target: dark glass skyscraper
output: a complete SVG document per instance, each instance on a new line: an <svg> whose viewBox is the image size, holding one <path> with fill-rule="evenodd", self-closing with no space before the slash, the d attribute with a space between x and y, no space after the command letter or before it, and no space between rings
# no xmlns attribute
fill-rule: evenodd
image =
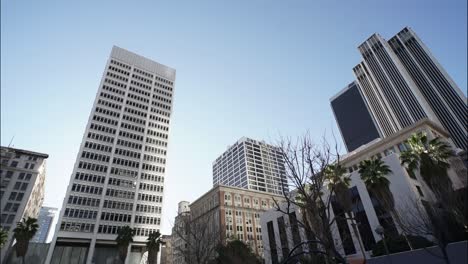
<svg viewBox="0 0 468 264"><path fill-rule="evenodd" d="M457 147L464 150L468 149L468 137L467 128L468 110L466 97L414 32L409 28L405 28L388 42L379 35L375 33L358 47L363 59L353 70L357 81L357 86L362 96L379 135L383 137L389 136L426 118L444 127L450 134L451 138ZM332 104L338 124L348 149L351 150L348 145L353 133L345 130L351 127L355 134L362 132L359 126L352 123L362 121L358 118L363 114L344 113L340 114L354 120L350 120L336 115L335 105ZM372 140L363 138L357 145L364 144ZM341 92L335 99L345 95ZM345 127L342 123L349 124ZM351 107L347 111L353 111Z"/></svg>
<svg viewBox="0 0 468 264"><path fill-rule="evenodd" d="M331 99L331 105L345 145L348 151L352 151L361 146L379 137L379 134L372 118L365 102L362 97L356 82L352 82L336 96Z"/></svg>

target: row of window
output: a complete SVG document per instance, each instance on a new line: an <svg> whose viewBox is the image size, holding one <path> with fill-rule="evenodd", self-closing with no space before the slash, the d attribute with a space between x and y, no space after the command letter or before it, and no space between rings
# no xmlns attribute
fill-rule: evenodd
<svg viewBox="0 0 468 264"><path fill-rule="evenodd" d="M120 88L125 89L126 89L126 84L121 83L117 81L111 79L105 78L104 82Z"/></svg>
<svg viewBox="0 0 468 264"><path fill-rule="evenodd" d="M120 113L106 109L98 107L96 107L95 112L110 116L117 118L121 117L120 116Z"/></svg>
<svg viewBox="0 0 468 264"><path fill-rule="evenodd" d="M128 65L114 60L111 60L111 64L113 64L129 70L131 69L131 66Z"/></svg>
<svg viewBox="0 0 468 264"><path fill-rule="evenodd" d="M143 224L160 225L160 219L161 218L157 217L141 216L137 215L139 216L135 216L135 223Z"/></svg>
<svg viewBox="0 0 468 264"><path fill-rule="evenodd" d="M125 91L118 89L105 85L103 85L102 88L107 91L115 93L121 95L125 95Z"/></svg>
<svg viewBox="0 0 468 264"><path fill-rule="evenodd" d="M113 73L108 71L106 75L110 77L124 82L128 82L128 78L126 78L117 74Z"/></svg>
<svg viewBox="0 0 468 264"><path fill-rule="evenodd" d="M64 222L64 220L61 224L60 229L61 231L74 232L79 232L90 233L94 231L94 224L86 223L65 222Z"/></svg>
<svg viewBox="0 0 468 264"><path fill-rule="evenodd" d="M172 93L167 92L160 89L155 88L153 91L156 93L158 93L165 96L170 97L172 97Z"/></svg>
<svg viewBox="0 0 468 264"><path fill-rule="evenodd" d="M136 178L138 174L138 172L132 170L119 168L111 167L111 175L123 176L127 177Z"/></svg>
<svg viewBox="0 0 468 264"><path fill-rule="evenodd" d="M152 130L148 129L147 131L148 135L159 137L164 139L168 139L168 135L164 133L159 132Z"/></svg>
<svg viewBox="0 0 468 264"><path fill-rule="evenodd" d="M139 212L152 213L156 213L160 214L162 209L161 208L160 206L155 206L143 204L137 204L136 207L136 211Z"/></svg>
<svg viewBox="0 0 468 264"><path fill-rule="evenodd" d="M149 236L150 233L155 233L153 232L159 231L159 229L155 229L139 228L135 228L136 230L135 235L138 236Z"/></svg>
<svg viewBox="0 0 468 264"><path fill-rule="evenodd" d="M99 205L100 199L88 197L84 197L71 195L68 198L68 204L72 204L76 205L85 206L98 207Z"/></svg>
<svg viewBox="0 0 468 264"><path fill-rule="evenodd" d="M103 92L101 92L100 95L102 97L111 100L121 103L123 103L123 98ZM111 103L100 99L99 99L98 103L103 105L107 106L106 103ZM116 109L121 109L120 105L117 105L112 103L113 106L110 106L108 107L117 108L114 106L119 106L120 108L118 108Z"/></svg>
<svg viewBox="0 0 468 264"><path fill-rule="evenodd" d="M146 190L159 192L163 192L163 186L156 185L143 183L140 183L139 189L140 188L142 190Z"/></svg>
<svg viewBox="0 0 468 264"><path fill-rule="evenodd" d="M105 177L103 176L95 175L87 173L80 172L76 172L75 176L75 180L79 180L93 182L99 183L103 184L105 180Z"/></svg>
<svg viewBox="0 0 468 264"><path fill-rule="evenodd" d="M171 99L168 99L161 96L155 95L153 95L153 99L155 99L166 103L171 104L172 100L171 102Z"/></svg>
<svg viewBox="0 0 468 264"><path fill-rule="evenodd" d="M24 195L24 193L20 192L11 192L8 200L13 201L21 201L23 199Z"/></svg>
<svg viewBox="0 0 468 264"><path fill-rule="evenodd" d="M134 80L131 80L131 84L137 86L141 88L147 89L147 90L151 91L151 86L144 84Z"/></svg>
<svg viewBox="0 0 468 264"><path fill-rule="evenodd" d="M133 199L135 196L135 192L121 190L111 189L107 189L106 192L106 196L117 197L115 198Z"/></svg>
<svg viewBox="0 0 468 264"><path fill-rule="evenodd" d="M151 107L151 112L162 115L168 117L170 117L170 113L165 111L161 110L160 109Z"/></svg>
<svg viewBox="0 0 468 264"><path fill-rule="evenodd" d="M124 75L129 76L130 74L129 72L113 66L109 66L109 69L115 72L117 72Z"/></svg>
<svg viewBox="0 0 468 264"><path fill-rule="evenodd" d="M85 151L83 151L81 157L82 158L94 160L104 162L109 162L110 158L108 155L101 154Z"/></svg>
<svg viewBox="0 0 468 264"><path fill-rule="evenodd" d="M104 117L96 115L94 115L93 118L94 121L97 121L102 123L109 124L115 126L119 125L118 124L118 121Z"/></svg>
<svg viewBox="0 0 468 264"><path fill-rule="evenodd" d="M124 137L138 141L143 141L143 136L139 135L124 131L120 130L122 131L119 131L119 136Z"/></svg>
<svg viewBox="0 0 468 264"><path fill-rule="evenodd" d="M160 149L159 148L146 145L144 150L148 152L149 152L153 153L158 154L166 155L166 150Z"/></svg>
<svg viewBox="0 0 468 264"><path fill-rule="evenodd" d="M149 164L143 163L142 169L145 170L147 170L155 172L159 172L163 173L165 172L165 168L164 167L160 167L155 165L151 165Z"/></svg>
<svg viewBox="0 0 468 264"><path fill-rule="evenodd" d="M139 89L133 86L130 86L130 91L137 93L141 95L143 95L149 97L150 97L150 93Z"/></svg>
<svg viewBox="0 0 468 264"><path fill-rule="evenodd" d="M127 129L142 133L144 133L144 128L139 126L134 126L136 125L129 124L122 122L121 125L121 127Z"/></svg>
<svg viewBox="0 0 468 264"><path fill-rule="evenodd" d="M163 122L161 123L169 124L169 119L166 119L159 116L151 115L150 114L150 119L156 121Z"/></svg>
<svg viewBox="0 0 468 264"><path fill-rule="evenodd" d="M165 164L166 162L167 161L163 158L158 157L145 154L144 155L144 160L147 161L154 162L162 164Z"/></svg>
<svg viewBox="0 0 468 264"><path fill-rule="evenodd" d="M133 205L132 203L124 202L109 200L104 200L103 208L115 209L120 210L125 210L129 211L133 210Z"/></svg>
<svg viewBox="0 0 468 264"><path fill-rule="evenodd" d="M153 195L141 193L138 193L138 200L145 201L155 202L162 203L162 196Z"/></svg>
<svg viewBox="0 0 468 264"><path fill-rule="evenodd" d="M148 110L148 106L146 105L145 105L135 102L128 100L127 100L126 104L130 106L136 107L144 110Z"/></svg>
<svg viewBox="0 0 468 264"><path fill-rule="evenodd" d="M113 143L114 142L114 138L112 137L99 134L91 132L88 132L88 138L95 140L101 141L109 143Z"/></svg>
<svg viewBox="0 0 468 264"><path fill-rule="evenodd" d="M77 192L87 193L90 194L101 195L102 193L103 187L84 185L75 183L75 184L72 185L72 191Z"/></svg>
<svg viewBox="0 0 468 264"><path fill-rule="evenodd" d="M161 124L153 123L154 122L149 122L148 125L150 127L159 129L164 131L168 131L169 129L168 127Z"/></svg>
<svg viewBox="0 0 468 264"><path fill-rule="evenodd" d="M65 207L65 211L63 215L65 217L75 218L90 219L96 219L97 213L97 211L84 209L66 208Z"/></svg>
<svg viewBox="0 0 468 264"><path fill-rule="evenodd" d="M145 120L130 116L124 114L123 116L123 120L125 120L138 124L145 125L146 121Z"/></svg>
<svg viewBox="0 0 468 264"><path fill-rule="evenodd" d="M117 145L123 146L126 147L135 149L140 150L142 149L142 144L137 143L124 140L120 139L117 140Z"/></svg>
<svg viewBox="0 0 468 264"><path fill-rule="evenodd" d="M80 160L78 168L82 169L91 170L89 171L103 172L107 172L107 170L108 166L97 164L81 161Z"/></svg>
<svg viewBox="0 0 468 264"><path fill-rule="evenodd" d="M98 101L98 105L99 104L106 107L113 108L119 110L121 110L122 106L118 104L110 102L105 100L99 99Z"/></svg>
<svg viewBox="0 0 468 264"><path fill-rule="evenodd" d="M114 178L109 178L108 184L113 185L120 186L118 187L134 188L136 185L137 184L133 181L126 180Z"/></svg>
<svg viewBox="0 0 468 264"><path fill-rule="evenodd" d="M149 99L139 96L129 92L127 96L129 96L127 97L133 99L144 102L145 103L149 103ZM132 89L131 87L130 90Z"/></svg>
<svg viewBox="0 0 468 264"><path fill-rule="evenodd" d="M170 111L171 109L172 108L168 105L161 103L157 101L153 101L150 103L154 106L162 108Z"/></svg>
<svg viewBox="0 0 468 264"><path fill-rule="evenodd" d="M151 85L152 83L152 81L148 79L135 74L132 74L132 78L134 78L138 80L142 81Z"/></svg>
<svg viewBox="0 0 468 264"><path fill-rule="evenodd" d="M137 152L123 149L117 148L115 150L115 154L129 157L137 159L140 159L141 154Z"/></svg>
<svg viewBox="0 0 468 264"><path fill-rule="evenodd" d="M4 212L17 212L19 208L20 204L21 203L7 203L4 208Z"/></svg>
<svg viewBox="0 0 468 264"><path fill-rule="evenodd" d="M139 162L131 161L126 159L116 158L114 156L112 163L115 164L123 166L128 167L138 168L139 166Z"/></svg>
<svg viewBox="0 0 468 264"><path fill-rule="evenodd" d="M137 68L134 68L134 72L141 74L152 79L153 78L153 74L151 74Z"/></svg>
<svg viewBox="0 0 468 264"><path fill-rule="evenodd" d="M164 181L164 177L162 176L155 175L153 174L145 173L141 173L141 177L139 177L143 180L148 180L158 182L162 182Z"/></svg>
<svg viewBox="0 0 468 264"><path fill-rule="evenodd" d="M125 107L125 112L140 116L146 118L147 114L144 112L133 109L134 108Z"/></svg>
<svg viewBox="0 0 468 264"><path fill-rule="evenodd" d="M167 147L167 142L166 142L159 140L147 137L146 140L146 142L151 144Z"/></svg>
<svg viewBox="0 0 468 264"><path fill-rule="evenodd" d="M95 150L105 152L110 152L112 151L112 147L111 146L103 145L98 143L90 142L86 141L84 147L86 148Z"/></svg>
<svg viewBox="0 0 468 264"><path fill-rule="evenodd" d="M131 220L131 215L129 214L114 213L108 212L102 212L101 215L101 220L109 221L124 222L130 222Z"/></svg>

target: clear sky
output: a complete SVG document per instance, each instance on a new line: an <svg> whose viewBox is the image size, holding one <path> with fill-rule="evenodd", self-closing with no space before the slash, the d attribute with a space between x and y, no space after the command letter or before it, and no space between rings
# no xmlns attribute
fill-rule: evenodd
<svg viewBox="0 0 468 264"><path fill-rule="evenodd" d="M467 1L394 0L390 1L354 0L275 1L271 0L229 1L44 1L1 0L1 145L8 145L14 135L13 147L48 153L45 205L59 207L62 203L86 124L105 64L113 44L177 69L174 106L170 136L162 233L169 233L180 200L192 201L212 187L212 161L242 136L273 141L280 135L296 137L308 130L318 140L324 132L334 131L341 143L328 99L353 80L352 68L361 60L356 47L376 31L388 40L406 25L414 29L463 91L467 89Z"/></svg>

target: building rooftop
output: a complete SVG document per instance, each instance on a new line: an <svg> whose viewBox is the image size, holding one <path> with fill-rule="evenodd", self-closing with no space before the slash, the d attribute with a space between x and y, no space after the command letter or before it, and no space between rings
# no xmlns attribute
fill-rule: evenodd
<svg viewBox="0 0 468 264"><path fill-rule="evenodd" d="M28 155L36 156L44 158L48 158L49 156L48 154L42 153L26 150L9 147L7 147L2 146L1 145L2 155L4 151L7 152L11 152L20 153Z"/></svg>

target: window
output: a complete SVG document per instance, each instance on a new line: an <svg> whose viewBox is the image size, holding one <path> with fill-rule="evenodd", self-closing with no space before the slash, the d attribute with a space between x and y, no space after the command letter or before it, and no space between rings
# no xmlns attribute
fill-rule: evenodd
<svg viewBox="0 0 468 264"><path fill-rule="evenodd" d="M6 176L6 178L12 178L12 177L14 173L13 171L7 171Z"/></svg>
<svg viewBox="0 0 468 264"><path fill-rule="evenodd" d="M26 176L25 180L30 180L32 176L32 174L26 174Z"/></svg>
<svg viewBox="0 0 468 264"><path fill-rule="evenodd" d="M17 192L11 192L10 195L9 200L14 200L16 198Z"/></svg>
<svg viewBox="0 0 468 264"><path fill-rule="evenodd" d="M16 182L14 186L14 190L19 190L21 185L21 182Z"/></svg>
<svg viewBox="0 0 468 264"><path fill-rule="evenodd" d="M24 168L27 169L29 168L29 163L25 163Z"/></svg>
<svg viewBox="0 0 468 264"><path fill-rule="evenodd" d="M18 203L14 203L11 210L13 212L17 212L20 204Z"/></svg>
<svg viewBox="0 0 468 264"><path fill-rule="evenodd" d="M18 163L17 161L12 161L11 165L9 166L13 167L17 167Z"/></svg>
<svg viewBox="0 0 468 264"><path fill-rule="evenodd" d="M27 189L28 183L24 182L23 184L22 182L21 189L22 191L23 189L23 191Z"/></svg>
<svg viewBox="0 0 468 264"><path fill-rule="evenodd" d="M30 170L34 169L35 165L31 163L29 169L32 169Z"/></svg>
<svg viewBox="0 0 468 264"><path fill-rule="evenodd" d="M20 173L18 177L18 180L23 180L25 176L25 173Z"/></svg>
<svg viewBox="0 0 468 264"><path fill-rule="evenodd" d="M8 224L13 222L15 215L9 215L7 221L6 221Z"/></svg>
<svg viewBox="0 0 468 264"><path fill-rule="evenodd" d="M12 203L7 203L5 207L4 206L4 211L8 212L11 208L12 207Z"/></svg>
<svg viewBox="0 0 468 264"><path fill-rule="evenodd" d="M18 193L17 198L16 196L16 201L21 201L24 195L24 193Z"/></svg>

